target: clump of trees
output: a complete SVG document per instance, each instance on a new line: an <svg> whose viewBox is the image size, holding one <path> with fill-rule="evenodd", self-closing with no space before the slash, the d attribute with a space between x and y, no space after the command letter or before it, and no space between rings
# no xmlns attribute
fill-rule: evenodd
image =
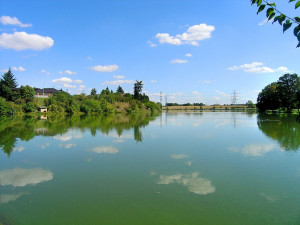
<svg viewBox="0 0 300 225"><path fill-rule="evenodd" d="M279 78L277 82L274 82L266 86L259 94L257 100L257 107L260 111L273 110L282 109L288 112L292 112L292 110L297 108L299 111L300 105L300 79L297 74L285 74Z"/></svg>
<svg viewBox="0 0 300 225"><path fill-rule="evenodd" d="M49 112L74 114L75 113L103 113L122 112L122 110L129 113L147 110L152 112L157 111L161 111L161 104L152 102L150 101L148 96L142 93L143 81L137 81L134 85L134 94L125 93L120 85L115 92L107 87L98 94L95 88L92 89L89 95L84 94L72 95L63 91L59 91L53 96L43 99L35 98L35 89L27 85L17 88L18 85L16 80L10 69L3 76L0 82L0 115L12 115L18 113L27 113L36 112L41 105L45 105ZM120 105L124 105L121 110Z"/></svg>

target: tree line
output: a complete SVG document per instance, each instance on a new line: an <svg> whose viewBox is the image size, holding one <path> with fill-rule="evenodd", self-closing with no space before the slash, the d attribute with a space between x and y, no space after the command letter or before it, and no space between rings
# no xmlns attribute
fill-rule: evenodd
<svg viewBox="0 0 300 225"><path fill-rule="evenodd" d="M298 109L299 111L300 105L300 77L296 74L285 74L279 78L277 82L274 82L266 86L259 94L257 100L257 107L260 111L273 110L279 110L277 109L283 110L287 112L292 112L293 109Z"/></svg>
<svg viewBox="0 0 300 225"><path fill-rule="evenodd" d="M17 88L18 84L10 68L2 77L0 81L0 115L11 115L21 113L30 113L37 112L40 106L46 106L49 112L62 113L67 113L71 114L76 113L101 113L124 112L131 113L129 112L148 111L161 111L161 104L150 101L148 96L142 93L143 83L142 81L135 81L133 94L125 93L123 89L120 85L115 92L107 87L98 94L95 88L92 89L89 95L84 94L72 95L62 90L47 98L35 98L35 89L27 85Z"/></svg>

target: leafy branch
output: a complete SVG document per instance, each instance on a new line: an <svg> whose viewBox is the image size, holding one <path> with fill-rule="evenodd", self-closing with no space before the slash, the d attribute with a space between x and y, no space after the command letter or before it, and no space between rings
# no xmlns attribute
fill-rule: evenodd
<svg viewBox="0 0 300 225"><path fill-rule="evenodd" d="M256 4L258 8L257 14L258 14L267 8L266 12L266 16L268 20L269 21L273 19L273 23L278 22L282 27L283 25L283 32L284 32L290 28L291 28L293 24L295 25L294 30L293 32L299 43L298 42L297 48L300 47L300 17L295 17L293 18L286 15L276 8L276 4L274 3L269 3L268 1L264 0L250 0L252 4ZM300 0L295 3L295 9L297 9L300 5ZM296 1L297 0L289 0L289 3Z"/></svg>

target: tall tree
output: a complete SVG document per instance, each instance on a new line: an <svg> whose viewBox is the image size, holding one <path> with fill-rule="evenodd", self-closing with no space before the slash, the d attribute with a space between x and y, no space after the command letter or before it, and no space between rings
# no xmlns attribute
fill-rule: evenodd
<svg viewBox="0 0 300 225"><path fill-rule="evenodd" d="M14 100L13 99L13 93L11 89L12 88L16 88L18 84L17 85L16 79L10 69L2 76L2 79L0 81L0 97L3 97L10 101Z"/></svg>
<svg viewBox="0 0 300 225"><path fill-rule="evenodd" d="M3 82L3 84L10 88L16 88L18 85L16 79L10 69L3 75L1 82Z"/></svg>
<svg viewBox="0 0 300 225"><path fill-rule="evenodd" d="M140 95L141 96L143 85L143 81L140 81L136 80L136 83L134 85L134 97L135 99L139 99Z"/></svg>
<svg viewBox="0 0 300 225"><path fill-rule="evenodd" d="M280 103L278 95L278 89L277 84L278 83L274 82L273 83L266 86L259 94L257 100L257 108L261 111L271 110L275 110L279 108L280 107Z"/></svg>
<svg viewBox="0 0 300 225"><path fill-rule="evenodd" d="M91 91L90 95L94 97L95 98L96 98L97 92L97 91L94 87Z"/></svg>
<svg viewBox="0 0 300 225"><path fill-rule="evenodd" d="M278 88L278 93L281 104L281 106L289 111L291 111L295 102L296 102L296 95L299 88L300 84L299 78L297 74L286 74L282 76L281 76L277 82Z"/></svg>
<svg viewBox="0 0 300 225"><path fill-rule="evenodd" d="M124 94L124 92L123 88L119 85L116 91L116 93Z"/></svg>

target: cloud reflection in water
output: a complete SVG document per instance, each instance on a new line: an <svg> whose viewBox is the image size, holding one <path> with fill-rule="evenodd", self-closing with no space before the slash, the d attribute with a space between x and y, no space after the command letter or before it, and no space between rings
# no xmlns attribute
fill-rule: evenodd
<svg viewBox="0 0 300 225"><path fill-rule="evenodd" d="M2 186L11 185L15 187L22 187L30 184L33 185L43 182L48 181L53 179L53 174L51 171L42 169L40 168L27 169L19 168L14 168L16 169L11 169L5 170L0 172L0 185Z"/></svg>
<svg viewBox="0 0 300 225"><path fill-rule="evenodd" d="M195 173L187 174L180 174L180 173L172 175L166 176L168 175L160 175L159 179L156 184L170 184L174 183L181 184L187 187L189 191L195 194L204 195L215 192L216 188L212 185L210 180L203 178L199 177L199 173L197 172L193 172Z"/></svg>

